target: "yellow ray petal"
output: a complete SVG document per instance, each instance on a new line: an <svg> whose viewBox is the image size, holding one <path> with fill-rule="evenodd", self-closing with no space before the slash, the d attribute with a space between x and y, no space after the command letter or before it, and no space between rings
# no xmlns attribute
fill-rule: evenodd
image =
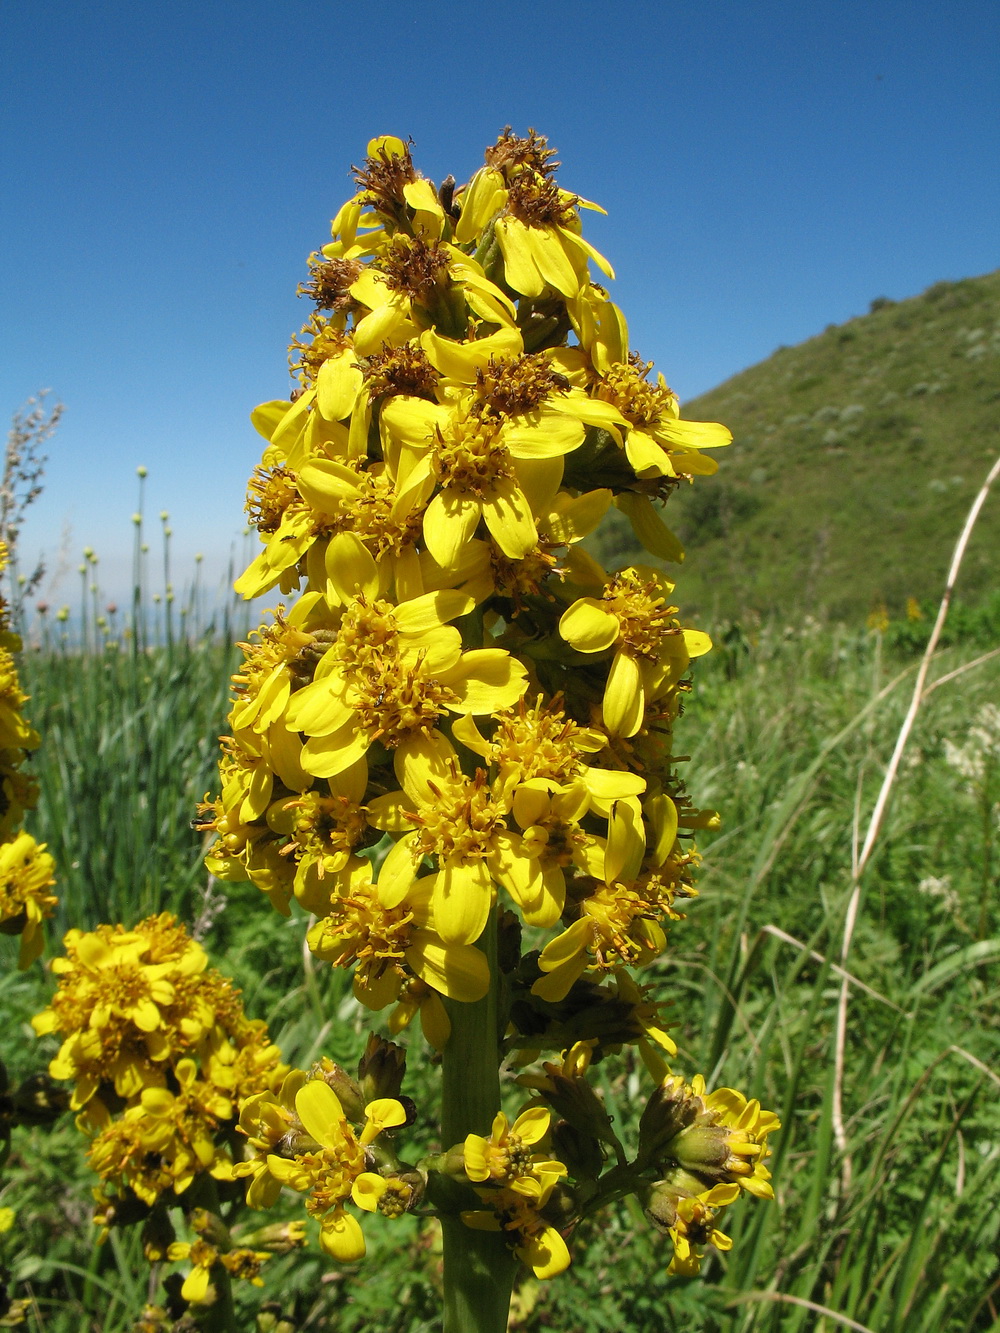
<svg viewBox="0 0 1000 1333"><path fill-rule="evenodd" d="M313 1078L301 1087L295 1098L295 1107L305 1131L323 1147L336 1148L344 1141L343 1123L344 1115L340 1101L331 1087L324 1080Z"/></svg>
<svg viewBox="0 0 1000 1333"><path fill-rule="evenodd" d="M637 732L642 722L645 704L645 693L642 675L636 660L623 651L615 655L605 690L603 705L603 719L609 731L616 736L629 737Z"/></svg>
<svg viewBox="0 0 1000 1333"><path fill-rule="evenodd" d="M535 521L529 504L522 491L512 479L503 478L494 482L482 501L482 512L487 528L505 555L512 559L521 559L537 546L538 536Z"/></svg>
<svg viewBox="0 0 1000 1333"><path fill-rule="evenodd" d="M418 930L413 934L411 946L406 953L407 961L415 974L448 998L471 1003L483 997L488 990L490 981L489 968L485 955L472 944L452 944L446 946L429 930Z"/></svg>
<svg viewBox="0 0 1000 1333"><path fill-rule="evenodd" d="M621 630L618 619L595 598L582 598L573 603L561 617L559 623L559 631L564 640L579 651L591 653L607 650L617 639Z"/></svg>

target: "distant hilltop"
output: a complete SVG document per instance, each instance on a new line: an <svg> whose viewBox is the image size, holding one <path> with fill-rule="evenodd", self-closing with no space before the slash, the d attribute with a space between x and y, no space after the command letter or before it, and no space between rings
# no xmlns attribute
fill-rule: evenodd
<svg viewBox="0 0 1000 1333"><path fill-rule="evenodd" d="M868 312L793 347L786 347L681 408L684 418L722 421L734 431L734 445L715 452L720 472L672 495L664 516L687 546L688 560L670 569L683 612L699 611L703 617L743 619L747 613L824 611L838 618L859 619L880 601L898 615L908 598L937 599L968 507L1000 448L1000 270L980 277L937 283L919 296L898 302L880 296ZM958 593L971 602L997 588L1000 577L1000 493L988 499L963 566ZM609 539L619 553L628 541L618 529Z"/></svg>

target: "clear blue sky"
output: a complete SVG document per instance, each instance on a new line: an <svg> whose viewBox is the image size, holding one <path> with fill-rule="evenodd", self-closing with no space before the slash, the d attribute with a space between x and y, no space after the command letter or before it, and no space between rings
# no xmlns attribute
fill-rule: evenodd
<svg viewBox="0 0 1000 1333"><path fill-rule="evenodd" d="M609 218L586 214L587 234L618 268L615 296L630 321L634 344L685 399L833 322L864 312L873 296L908 297L937 281L1000 267L1000 6L993 0L928 3L881 0L665 0L661 3L509 0L504 4L224 0L49 0L49 4L0 2L6 109L0 124L5 179L0 215L6 275L0 376L6 413L46 385L67 404L25 545L43 544L52 566L66 523L72 567L85 544L98 549L110 585L129 548L137 464L147 465L150 508L169 510L181 565L198 549L214 569L241 528L245 480L259 453L247 413L259 401L287 393L285 346L310 309L293 295L308 253L328 239L328 219L352 189L349 173L373 133L410 135L424 175L468 177L501 126L536 127L561 151L561 184L605 205ZM69 599L72 577L51 596Z"/></svg>

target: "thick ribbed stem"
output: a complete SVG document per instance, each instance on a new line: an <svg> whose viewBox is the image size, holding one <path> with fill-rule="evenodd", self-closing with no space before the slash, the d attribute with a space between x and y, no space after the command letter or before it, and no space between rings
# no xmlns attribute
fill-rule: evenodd
<svg viewBox="0 0 1000 1333"><path fill-rule="evenodd" d="M478 943L490 962L491 986L486 996L476 1003L446 1002L452 1028L442 1059L443 1080L441 1126L443 1150L463 1143L469 1132L487 1136L500 1105L499 1079L497 929L495 913ZM468 1229L458 1216L442 1218L444 1253L444 1333L504 1333L507 1325L511 1292L516 1263L502 1234Z"/></svg>

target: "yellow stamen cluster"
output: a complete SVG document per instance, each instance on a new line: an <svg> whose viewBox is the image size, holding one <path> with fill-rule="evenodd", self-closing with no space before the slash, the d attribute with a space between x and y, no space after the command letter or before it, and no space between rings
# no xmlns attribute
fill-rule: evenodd
<svg viewBox="0 0 1000 1333"><path fill-rule="evenodd" d="M626 973L663 953L676 899L693 894L693 831L714 817L690 808L671 745L691 662L712 647L707 635L683 625L663 568L641 565L606 573L580 546L614 504L653 559L677 562L684 555L656 503L683 481L715 470L708 451L731 441L724 426L682 420L675 395L629 347L626 321L590 267L613 279L609 263L582 237L581 210L596 207L557 186L552 150L534 130L522 139L506 129L467 185L434 187L415 167L408 143L388 134L375 139L302 290L319 308L292 349L299 389L251 415L266 443L248 503L262 548L235 586L248 599L276 589L299 598L243 649L216 798L204 802L202 827L217 834L207 864L221 880L250 879L286 914L293 900L316 917L306 939L316 957L352 971L355 997L373 1011L392 1005L392 1031L419 1015L427 1039L440 1048L450 1039L447 1002L477 1002L504 971L508 1048L528 1052L588 1041L602 1053L633 1041L662 1080L660 1049L674 1052L654 1004ZM329 1251L344 1259L361 1251L343 1202L391 1215L409 1200L407 1180L364 1184L368 1147L311 1080L285 1096L243 1103L256 1153L250 1198L261 1201L279 1179L308 1194ZM468 1175L488 1208L465 1210L469 1225L501 1230L538 1275L550 1276L570 1261L554 1215L576 1218L565 1165L532 1152L539 1109L464 1147ZM501 902L510 925L494 958L475 946ZM587 1124L599 1159L615 1138L591 1107ZM543 935L521 956L517 920ZM285 1151L305 1131L315 1142Z"/></svg>

